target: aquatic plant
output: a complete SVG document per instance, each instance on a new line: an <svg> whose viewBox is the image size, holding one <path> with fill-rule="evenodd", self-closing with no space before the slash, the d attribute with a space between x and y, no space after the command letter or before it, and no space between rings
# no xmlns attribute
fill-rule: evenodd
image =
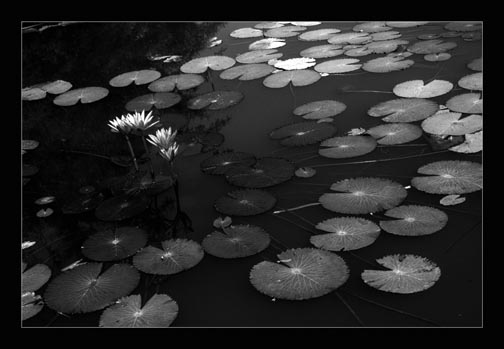
<svg viewBox="0 0 504 349"><path fill-rule="evenodd" d="M446 101L446 105L451 111L461 113L475 114L479 114L483 113L483 101L482 94L478 93L466 93L458 95L452 97Z"/></svg>
<svg viewBox="0 0 504 349"><path fill-rule="evenodd" d="M100 100L104 98L109 94L109 90L105 88L101 87L85 87L87 88L82 88L70 90L64 93L57 96L53 101L53 103L59 106L72 106L78 103L79 101L84 104L95 102Z"/></svg>
<svg viewBox="0 0 504 349"><path fill-rule="evenodd" d="M386 116L380 120L387 122L412 122L422 120L435 114L439 109L439 105L435 102L431 100L420 98L399 98L382 102L370 108L367 113L369 116L376 117Z"/></svg>
<svg viewBox="0 0 504 349"><path fill-rule="evenodd" d="M242 165L244 164L230 166L225 173L226 180L231 184L239 187L252 188L265 188L279 184L289 180L294 174L295 168L294 164L287 160L282 158L265 157L257 160L255 164L251 165Z"/></svg>
<svg viewBox="0 0 504 349"><path fill-rule="evenodd" d="M214 206L217 211L223 214L234 216L251 216L266 212L273 208L277 200L273 195L266 191L255 189L248 189L246 190L238 190L230 192L216 200Z"/></svg>
<svg viewBox="0 0 504 349"><path fill-rule="evenodd" d="M133 83L136 85L141 85L150 83L153 81L158 79L162 74L155 70L140 70L138 71L133 71L121 74L113 78L109 82L109 84L114 87L123 87L128 86Z"/></svg>
<svg viewBox="0 0 504 349"><path fill-rule="evenodd" d="M319 149L318 154L324 157L331 158L350 158L364 155L371 152L376 148L377 144L376 140L374 138L367 136L357 135L355 136L342 136L329 138L320 143L321 148Z"/></svg>
<svg viewBox="0 0 504 349"><path fill-rule="evenodd" d="M388 233L396 235L407 236L419 236L432 234L439 231L445 227L448 221L448 215L442 211L433 207L414 205L404 205L392 208L384 212L384 216L394 218L394 220L383 220L379 222L381 228Z"/></svg>

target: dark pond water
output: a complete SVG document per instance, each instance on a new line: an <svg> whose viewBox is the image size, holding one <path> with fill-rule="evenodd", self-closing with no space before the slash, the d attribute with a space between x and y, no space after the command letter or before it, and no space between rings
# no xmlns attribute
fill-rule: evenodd
<svg viewBox="0 0 504 349"><path fill-rule="evenodd" d="M65 205L83 196L78 189L91 184L107 198L111 196L106 180L128 174L132 167L120 167L109 160L113 156L128 156L128 149L122 137L109 131L108 121L126 113L125 104L135 97L149 93L146 85L111 88L108 80L124 72L154 68L164 76L178 74L182 64L196 57L222 55L234 58L248 50L248 45L261 38L232 38L229 33L239 28L252 27L260 22L222 23L80 23L23 34L23 87L59 79L71 82L74 88L100 86L109 89L109 96L97 102L66 107L56 106L50 93L44 99L23 102L23 139L38 140L40 146L22 155L22 164L36 166L38 170L23 187L23 216L22 241L36 241L35 245L23 250L23 261L29 266L44 263L52 270L51 279L35 293L42 295L61 269L79 260L93 262L82 255L81 246L88 236L111 227L138 225L149 232L150 244L170 238L172 234L201 243L204 237L213 231L212 222L221 215L213 208L215 200L236 188L220 176L206 175L200 169L200 163L218 150L232 150L254 154L257 158L271 155L284 157L302 166L363 162L355 164L320 167L313 178L296 178L265 189L277 198L276 208L257 216L233 217L233 224L250 224L262 227L275 239L271 246L257 255L235 259L221 259L208 254L193 268L152 282L152 276L142 273L138 287L130 293L149 297L155 293L165 293L177 302L180 309L172 327L262 327L445 326L449 327L480 326L482 321L482 208L482 190L463 195L467 201L455 206L440 206L441 194L429 194L410 187L404 203L441 208L449 217L447 225L436 234L413 237L396 236L383 231L374 243L362 249L336 253L344 259L350 270L349 278L340 288L322 297L301 301L275 300L257 291L248 280L251 267L264 260L277 261L276 253L290 248L313 247L309 240L318 222L343 215L315 206L274 216L271 211L315 202L335 181L355 177L381 177L409 186L419 167L432 162L444 160L482 161L482 153L464 154L433 148L424 136L412 142L420 145L378 147L371 153L351 159L330 159L317 156L318 144L286 149L268 135L274 128L304 120L292 113L295 107L317 100L336 100L346 104L347 110L333 118L337 136L343 136L354 127L368 129L384 122L368 115L366 110L379 103L396 97L391 93L351 92L347 90L373 90L391 92L396 84L409 80L435 78L452 82L456 86L451 92L430 99L440 104L465 91L456 85L460 78L473 72L466 65L482 55L482 40L464 40L461 36L440 39L458 44L448 61L427 62L420 53L412 55L415 64L404 70L381 73L365 72L361 69L350 73L327 76L308 86L273 89L263 85L264 78L249 81L221 80L217 71L209 72L213 85L207 81L196 88L180 92L183 101L170 108L153 112L158 116L167 113L182 115L188 122L179 132L219 132L224 138L224 143L205 152L183 153L173 163L178 177L181 210L191 219L192 230L162 224L148 213L117 222L98 221L93 210L77 214L63 214ZM360 276L364 269L382 269L374 260L393 254L415 254L435 262L441 270L441 277L432 288L414 294L397 294L380 291L364 283ZM45 305L39 314L22 322L23 326L97 327L103 310L83 314L62 315ZM187 99L209 92L213 89L241 91L245 99L232 107L215 111L192 111L186 108ZM409 28L395 28L410 45L418 41L418 35L446 33L445 22L431 22L424 26ZM307 42L294 37L286 38L286 45L277 49L285 59L299 57L299 52L309 47L326 44L327 40ZM324 22L305 30L336 28L349 33L357 22ZM43 196L55 196L55 201L47 206L55 212L41 219L36 214L43 207L33 202ZM182 61L171 63L147 59L156 55L182 55ZM138 136L132 140L138 157L145 151ZM372 54L356 58L364 62L387 54ZM206 47L212 36L222 40L221 45ZM347 56L317 59L317 63ZM365 218L378 222L378 218L362 214Z"/></svg>

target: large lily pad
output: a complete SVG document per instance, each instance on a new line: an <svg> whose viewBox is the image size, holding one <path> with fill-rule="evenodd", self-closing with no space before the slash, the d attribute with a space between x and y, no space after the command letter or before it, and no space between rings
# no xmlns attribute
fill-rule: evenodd
<svg viewBox="0 0 504 349"><path fill-rule="evenodd" d="M393 92L396 96L408 98L431 98L443 95L449 92L453 89L453 85L451 82L443 80L433 80L424 85L424 80L412 80L394 85Z"/></svg>
<svg viewBox="0 0 504 349"><path fill-rule="evenodd" d="M248 216L260 214L266 212L272 208L273 208L276 203L276 198L267 191L254 189L250 189L246 190L239 190L230 192L216 200L214 207L220 213L232 216Z"/></svg>
<svg viewBox="0 0 504 349"><path fill-rule="evenodd" d="M202 247L195 241L184 239L172 239L161 242L162 249L152 246L145 247L136 254L133 259L133 265L141 271L149 274L164 275L171 275L191 268L198 264L202 259L204 255Z"/></svg>
<svg viewBox="0 0 504 349"><path fill-rule="evenodd" d="M101 87L85 87L87 88L82 88L71 90L57 96L53 101L54 104L61 106L71 106L77 104L79 101L84 104L91 103L100 100L104 98L109 94L109 90L105 88Z"/></svg>
<svg viewBox="0 0 504 349"><path fill-rule="evenodd" d="M391 234L405 236L419 236L432 234L444 228L448 221L448 215L442 211L433 207L414 205L403 205L387 210L384 214L385 216L395 218L394 220L384 220L379 222L381 228L385 231Z"/></svg>
<svg viewBox="0 0 504 349"><path fill-rule="evenodd" d="M476 58L467 64L467 67L472 70L477 71L483 71L483 66L482 68L483 61L482 63L482 58Z"/></svg>
<svg viewBox="0 0 504 349"><path fill-rule="evenodd" d="M423 174L428 176L414 177L411 181L411 185L421 191L433 194L462 194L475 192L483 189L483 174L482 165L479 163L467 161L447 160L449 161L437 161L423 166L418 169L418 174Z"/></svg>
<svg viewBox="0 0 504 349"><path fill-rule="evenodd" d="M217 257L229 259L246 257L254 255L262 251L267 248L270 242L270 238L266 231L258 226L248 225L231 225L230 227L224 228L224 232L216 231L206 236L201 244L206 252Z"/></svg>
<svg viewBox="0 0 504 349"><path fill-rule="evenodd" d="M267 87L272 88L281 88L287 86L290 82L294 86L306 86L314 83L318 81L321 77L317 72L310 70L306 70L298 70L284 71L273 74L267 77L263 80L263 84Z"/></svg>
<svg viewBox="0 0 504 349"><path fill-rule="evenodd" d="M302 31L306 30L306 27L300 26L281 26L283 27L274 28L270 29L265 32L264 31L264 36L268 37L281 38L291 37L299 35Z"/></svg>
<svg viewBox="0 0 504 349"><path fill-rule="evenodd" d="M323 45L311 47L300 52L300 56L304 57L313 58L327 58L337 56L343 54L345 51L341 47L341 45L334 45L331 44L327 45Z"/></svg>
<svg viewBox="0 0 504 349"><path fill-rule="evenodd" d="M259 37L263 36L263 31L259 29L249 28L240 28L235 30L230 33L230 36L236 38L246 38Z"/></svg>
<svg viewBox="0 0 504 349"><path fill-rule="evenodd" d="M105 309L100 318L99 327L121 327L134 328L169 327L178 315L178 306L176 302L166 294L154 294L142 307L142 302L141 295L133 295L119 299L115 304Z"/></svg>
<svg viewBox="0 0 504 349"><path fill-rule="evenodd" d="M21 276L22 280L22 286L21 293L32 292L37 291L41 287L50 279L51 275L51 270L47 265L43 264L37 264L25 271L26 264L22 263L22 272Z"/></svg>
<svg viewBox="0 0 504 349"><path fill-rule="evenodd" d="M270 65L263 63L257 63L255 64L249 64L237 66L232 67L224 71L220 74L220 78L226 80L238 79L244 81L252 80L264 77L272 73L276 69Z"/></svg>
<svg viewBox="0 0 504 349"><path fill-rule="evenodd" d="M103 201L96 209L95 216L99 219L105 221L119 221L136 216L146 210L150 202L150 197L144 195L123 194Z"/></svg>
<svg viewBox="0 0 504 349"><path fill-rule="evenodd" d="M349 270L344 260L335 254L330 252L312 248L299 248L297 249L291 249L278 254L281 264L267 261L260 262L253 267L250 273L250 280L253 286L260 292L272 297L280 299L298 300L302 300L319 297L327 294L333 291L345 283L349 276Z"/></svg>
<svg viewBox="0 0 504 349"><path fill-rule="evenodd" d="M400 184L387 179L364 177L357 177L359 178L346 179L333 183L330 189L338 193L326 193L321 196L319 200L323 207L334 212L349 214L367 214L389 209L398 205L407 197L407 190Z"/></svg>
<svg viewBox="0 0 504 349"><path fill-rule="evenodd" d="M127 103L125 107L128 111L135 112L139 112L146 111L150 110L153 106L159 109L163 109L168 108L180 102L181 96L175 93L169 92L159 92L150 94L142 95L131 100Z"/></svg>
<svg viewBox="0 0 504 349"><path fill-rule="evenodd" d="M465 117L461 119L462 113L446 112L440 112L424 120L421 125L423 130L431 134L442 135L462 135L475 132L481 130L483 127L483 119L482 115L474 114Z"/></svg>
<svg viewBox="0 0 504 349"><path fill-rule="evenodd" d="M245 97L241 92L237 91L213 91L208 93L195 97L191 99L187 102L187 106L189 109L198 110L204 108L210 110L218 110L227 108L237 104Z"/></svg>
<svg viewBox="0 0 504 349"><path fill-rule="evenodd" d="M198 74L206 72L208 68L209 69L216 71L224 70L231 67L236 63L234 59L230 57L224 56L209 56L205 57L196 58L184 64L179 69L184 73Z"/></svg>
<svg viewBox="0 0 504 349"><path fill-rule="evenodd" d="M262 63L266 62L273 59L277 59L283 56L283 54L278 52L278 50L274 49L265 49L261 50L255 50L247 52L241 54L236 57L236 61L243 64Z"/></svg>
<svg viewBox="0 0 504 349"><path fill-rule="evenodd" d="M300 146L318 143L319 142L332 136L336 132L336 128L332 124L326 123L319 123L310 121L304 122L296 123L280 127L274 130L270 134L271 139L282 139L281 144L285 146Z"/></svg>
<svg viewBox="0 0 504 349"><path fill-rule="evenodd" d="M380 233L380 227L371 221L362 218L354 217L339 217L326 220L317 224L316 228L327 232L330 234L320 234L311 236L310 242L317 247L325 250L336 251L346 251L359 249L371 245L378 237Z"/></svg>
<svg viewBox="0 0 504 349"><path fill-rule="evenodd" d="M321 100L319 101L309 102L294 109L293 113L296 115L301 116L305 119L311 120L316 119L314 120L335 116L341 113L347 109L346 105L341 102L333 100Z"/></svg>
<svg viewBox="0 0 504 349"><path fill-rule="evenodd" d="M370 108L367 113L369 116L378 117L386 116L381 120L388 122L412 122L422 120L436 113L439 109L439 105L435 102L427 99L417 98L399 98L382 102Z"/></svg>
<svg viewBox="0 0 504 349"><path fill-rule="evenodd" d="M264 39L258 40L250 44L248 48L250 50L259 50L274 49L285 46L286 44L285 39L275 38L268 38Z"/></svg>
<svg viewBox="0 0 504 349"><path fill-rule="evenodd" d="M347 33L339 33L332 36L327 41L331 44L363 44L368 42L371 41L371 37L369 33L363 32L360 33L356 32L354 33L351 32Z"/></svg>
<svg viewBox="0 0 504 349"><path fill-rule="evenodd" d="M407 143L419 138L422 136L422 128L414 124L404 123L391 123L389 124L379 125L371 128L367 130L367 133L376 139L378 144L391 145Z"/></svg>
<svg viewBox="0 0 504 349"><path fill-rule="evenodd" d="M312 41L327 40L331 38L334 34L341 32L341 30L340 29L332 28L324 28L326 29L321 29L308 31L301 33L298 37L299 40L306 41Z"/></svg>
<svg viewBox="0 0 504 349"><path fill-rule="evenodd" d="M468 90L475 91L473 90L482 91L483 89L483 73L481 72L477 72L479 73L475 73L467 75L463 77L458 81L458 85L463 88Z"/></svg>
<svg viewBox="0 0 504 349"><path fill-rule="evenodd" d="M226 179L229 183L239 187L252 188L263 188L273 186L284 182L290 179L294 175L295 167L290 161L280 158L265 157L258 160L255 164L250 166L242 165L231 165L225 174Z"/></svg>
<svg viewBox="0 0 504 349"><path fill-rule="evenodd" d="M176 88L178 90L185 90L193 88L198 86L202 84L205 80L201 75L193 74L178 74L164 77L153 82L149 84L148 89L153 92L168 92L172 91Z"/></svg>
<svg viewBox="0 0 504 349"><path fill-rule="evenodd" d="M384 73L394 71L403 70L408 68L412 66L415 62L412 60L406 59L399 57L385 56L387 57L382 57L374 59L368 61L362 65L362 69L369 72L378 73Z"/></svg>
<svg viewBox="0 0 504 349"><path fill-rule="evenodd" d="M157 79L161 76L161 73L155 70L141 70L137 71L133 71L121 74L113 78L109 82L109 84L114 87L123 87L128 86L134 82L136 86L137 85L141 85L150 83Z"/></svg>
<svg viewBox="0 0 504 349"><path fill-rule="evenodd" d="M49 284L45 292L44 297L47 305L52 309L56 311L68 314L93 312L104 308L118 299L127 295L136 288L140 279L140 275L136 269L132 266L127 264L115 264L102 273L102 263L86 263L64 272L52 280Z"/></svg>
<svg viewBox="0 0 504 349"><path fill-rule="evenodd" d="M337 59L333 60L325 61L316 65L314 68L317 72L322 73L344 73L353 71L357 70L361 68L362 64L357 64L359 61L359 59L352 58L348 59Z"/></svg>
<svg viewBox="0 0 504 349"><path fill-rule="evenodd" d="M231 152L227 152L214 155L204 160L200 163L200 167L203 172L207 174L216 175L221 175L226 173L226 172L231 166L236 165L250 166L256 163L256 157L252 154L241 152L233 152L229 151Z"/></svg>
<svg viewBox="0 0 504 349"><path fill-rule="evenodd" d="M378 270L364 270L361 276L365 283L379 290L387 292L403 294L409 294L423 291L433 286L439 278L441 274L440 268L434 263L423 257L412 255L390 255L376 260L378 263L391 270L384 271Z"/></svg>
<svg viewBox="0 0 504 349"><path fill-rule="evenodd" d="M482 95L478 93L467 93L463 94L457 95L449 99L446 103L447 108L454 112L464 113L479 114L483 113L483 102Z"/></svg>
<svg viewBox="0 0 504 349"><path fill-rule="evenodd" d="M319 155L330 158L347 158L360 156L372 152L376 148L377 144L376 140L374 138L366 136L360 136L348 136L334 137L326 140L320 143L320 147L328 147L319 149Z"/></svg>
<svg viewBox="0 0 504 349"><path fill-rule="evenodd" d="M408 51L413 53L420 54L429 54L445 52L454 48L457 47L457 43L453 42L446 42L441 39L435 39L431 40L420 41L415 43L407 48Z"/></svg>
<svg viewBox="0 0 504 349"><path fill-rule="evenodd" d="M358 24L353 27L353 31L358 32L363 32L372 33L386 31L390 30L391 28L386 25L386 22L380 21L373 21L371 22L366 22L359 24Z"/></svg>

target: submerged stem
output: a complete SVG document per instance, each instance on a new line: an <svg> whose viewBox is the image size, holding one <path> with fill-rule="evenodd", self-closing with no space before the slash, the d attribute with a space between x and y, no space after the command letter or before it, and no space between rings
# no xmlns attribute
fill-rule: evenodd
<svg viewBox="0 0 504 349"><path fill-rule="evenodd" d="M131 143L128 135L126 134L124 135L128 145L129 150L131 154L132 159L134 164L135 170L138 171L139 170L135 154Z"/></svg>
<svg viewBox="0 0 504 349"><path fill-rule="evenodd" d="M285 209L274 211L273 214L277 214L285 212L288 212L300 209L307 207L314 206L322 204L318 202L315 203L311 203L307 204L292 208L288 209Z"/></svg>

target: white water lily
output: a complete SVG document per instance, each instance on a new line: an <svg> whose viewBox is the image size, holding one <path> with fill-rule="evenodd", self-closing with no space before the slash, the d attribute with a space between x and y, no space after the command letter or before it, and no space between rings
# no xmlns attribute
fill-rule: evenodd
<svg viewBox="0 0 504 349"><path fill-rule="evenodd" d="M145 131L159 123L159 120L153 120L154 117L151 110L146 116L144 110L140 113L136 112L133 114L126 114L126 123L134 130L141 131Z"/></svg>
<svg viewBox="0 0 504 349"><path fill-rule="evenodd" d="M131 127L127 122L126 120L127 120L125 116L124 115L120 117L122 118L117 117L114 119L110 120L108 126L110 127L112 132L117 133L121 133L126 134L130 133L132 128Z"/></svg>
<svg viewBox="0 0 504 349"><path fill-rule="evenodd" d="M172 132L171 126L167 129L164 128L157 130L155 135L148 135L149 139L147 139L150 143L161 149L169 149L175 142L175 137L177 133L177 131Z"/></svg>
<svg viewBox="0 0 504 349"><path fill-rule="evenodd" d="M36 244L36 242L34 241L25 241L24 243L23 241L21 248L22 246L22 250L23 250L32 246Z"/></svg>
<svg viewBox="0 0 504 349"><path fill-rule="evenodd" d="M170 161L177 155L179 149L179 145L175 142L169 148L165 149L160 149L160 155L167 160Z"/></svg>

